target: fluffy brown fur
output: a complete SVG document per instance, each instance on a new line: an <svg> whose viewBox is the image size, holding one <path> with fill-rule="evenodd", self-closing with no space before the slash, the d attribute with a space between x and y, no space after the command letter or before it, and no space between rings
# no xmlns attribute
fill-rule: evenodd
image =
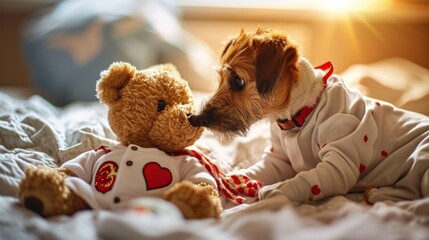
<svg viewBox="0 0 429 240"><path fill-rule="evenodd" d="M286 35L278 31L260 27L253 33L248 33L243 30L235 37L228 41L222 53L220 66L218 70L220 81L218 89L210 99L203 104L201 115L192 117L192 124L205 126L219 133L224 137L229 138L235 135L245 135L252 124L263 118L277 118L280 112L284 112L289 103L291 90L294 84L299 78L296 64L299 56L296 45L290 41ZM244 83L244 89L238 89L233 84L241 79Z"/></svg>
<svg viewBox="0 0 429 240"><path fill-rule="evenodd" d="M26 168L25 173L26 177L20 183L18 196L21 204L41 215L48 216L55 215L59 213L67 215L73 214L77 210L90 209L89 205L86 202L67 187L64 181L65 177L74 176L74 173L67 169L62 168L58 169L48 168L50 167L41 166L37 168ZM55 196L55 204L42 204L52 201L51 196ZM40 194L41 188L45 194Z"/></svg>
<svg viewBox="0 0 429 240"><path fill-rule="evenodd" d="M108 70L102 72L100 81L97 83L98 97L101 101L109 106L109 112L108 117L111 128L116 134L120 142L125 145L134 144L147 148L154 147L166 152L173 152L181 150L191 145L201 136L203 129L194 127L190 125L187 119L187 115L191 115L195 110L191 91L186 82L172 65L160 65L141 71L137 71L134 66L127 63L120 62L112 65ZM157 102L162 100L169 104L163 112L157 113Z"/></svg>

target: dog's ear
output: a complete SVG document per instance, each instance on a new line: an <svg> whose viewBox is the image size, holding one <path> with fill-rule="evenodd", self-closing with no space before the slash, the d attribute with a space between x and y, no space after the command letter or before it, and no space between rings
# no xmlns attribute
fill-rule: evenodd
<svg viewBox="0 0 429 240"><path fill-rule="evenodd" d="M296 68L295 65L298 59L298 55L297 48L293 45L288 45L286 46L277 40L267 39L269 40L262 40L258 45L256 49L255 63L256 79L256 84L258 93L262 97L266 97L271 94L273 90L277 84L282 75L287 73L288 70L292 70Z"/></svg>
<svg viewBox="0 0 429 240"><path fill-rule="evenodd" d="M223 58L229 48L233 43L236 39L235 37L233 38L228 39L230 40L225 41L225 46L223 50L221 55L221 59Z"/></svg>

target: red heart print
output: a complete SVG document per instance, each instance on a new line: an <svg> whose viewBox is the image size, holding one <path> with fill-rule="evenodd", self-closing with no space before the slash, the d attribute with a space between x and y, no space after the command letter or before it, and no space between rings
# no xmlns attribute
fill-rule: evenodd
<svg viewBox="0 0 429 240"><path fill-rule="evenodd" d="M364 164L360 164L359 168L359 172L361 173L365 171L366 167Z"/></svg>
<svg viewBox="0 0 429 240"><path fill-rule="evenodd" d="M172 182L172 175L169 169L160 166L159 163L155 162L149 162L143 167L142 172L147 186L147 190L150 190L162 188L167 186L171 184Z"/></svg>
<svg viewBox="0 0 429 240"><path fill-rule="evenodd" d="M319 195L321 191L321 190L318 185L313 185L311 189L312 194L315 195Z"/></svg>
<svg viewBox="0 0 429 240"><path fill-rule="evenodd" d="M365 144L368 140L368 137L369 136L365 135L363 141L364 139Z"/></svg>
<svg viewBox="0 0 429 240"><path fill-rule="evenodd" d="M388 156L388 153L384 150L382 151L381 152L381 156L386 157Z"/></svg>

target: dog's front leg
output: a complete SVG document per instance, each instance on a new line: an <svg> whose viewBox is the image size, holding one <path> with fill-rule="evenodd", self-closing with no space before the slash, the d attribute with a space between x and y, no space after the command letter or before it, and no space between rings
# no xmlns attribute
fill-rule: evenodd
<svg viewBox="0 0 429 240"><path fill-rule="evenodd" d="M279 195L285 196L289 198L289 200L296 202L307 202L310 198L310 191L307 190L311 188L311 184L303 178L300 174L293 178L280 182L270 185L265 186L260 190L258 195L259 199L267 199Z"/></svg>
<svg viewBox="0 0 429 240"><path fill-rule="evenodd" d="M306 202L310 200L317 200L329 196L346 194L357 182L359 174L357 167L352 164L350 164L336 152L330 152L323 161L311 170L298 173L295 177L281 182L266 186L259 191L259 199L266 199L278 195L283 195L287 197L292 201L297 202Z"/></svg>

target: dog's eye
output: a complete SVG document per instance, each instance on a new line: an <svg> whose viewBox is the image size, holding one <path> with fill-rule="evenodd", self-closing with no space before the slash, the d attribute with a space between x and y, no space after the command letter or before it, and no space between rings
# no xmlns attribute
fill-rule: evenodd
<svg viewBox="0 0 429 240"><path fill-rule="evenodd" d="M164 110L166 106L167 105L165 101L161 100L159 102L158 100L157 107L157 111L160 112Z"/></svg>
<svg viewBox="0 0 429 240"><path fill-rule="evenodd" d="M239 91L243 89L244 88L244 84L245 84L244 80L239 77L238 75L234 75L231 79L230 81L230 85L231 89L235 91Z"/></svg>

